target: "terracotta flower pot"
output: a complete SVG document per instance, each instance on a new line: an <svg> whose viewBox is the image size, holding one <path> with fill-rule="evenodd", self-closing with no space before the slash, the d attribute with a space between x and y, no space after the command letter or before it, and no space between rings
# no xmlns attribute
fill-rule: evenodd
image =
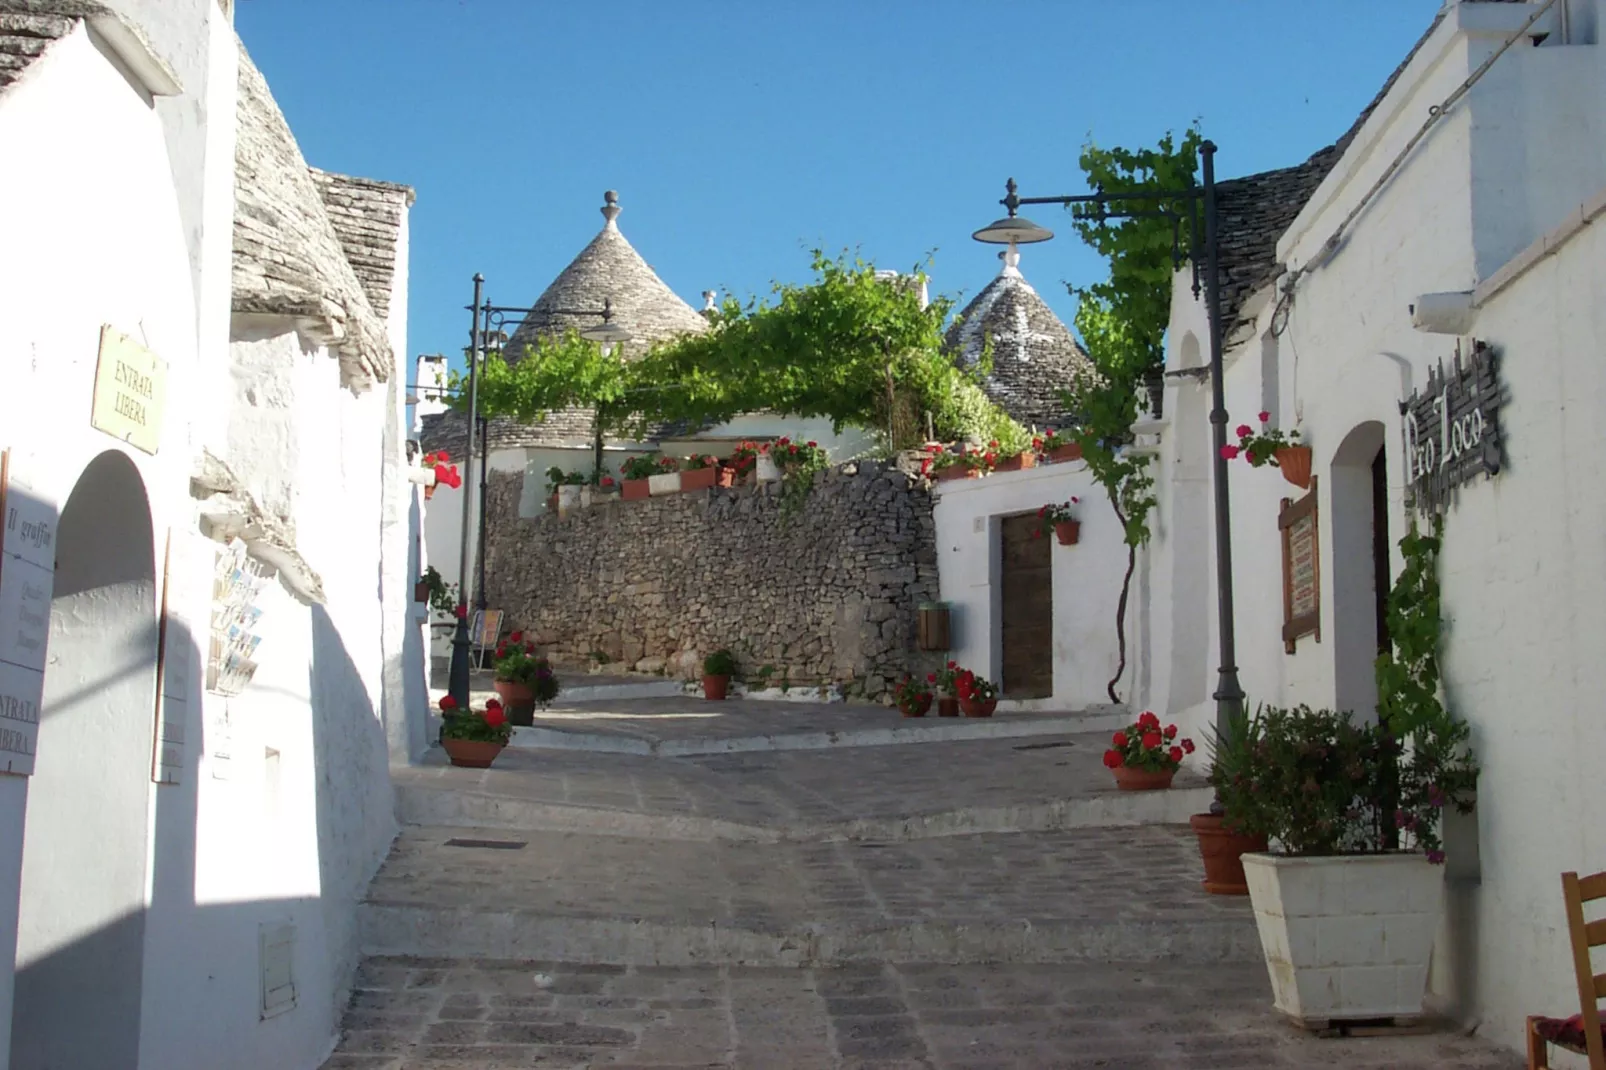
<svg viewBox="0 0 1606 1070"><path fill-rule="evenodd" d="M1049 462L1056 463L1073 461L1082 459L1082 450L1080 444L1072 443L1056 447L1048 451L1047 458Z"/></svg>
<svg viewBox="0 0 1606 1070"><path fill-rule="evenodd" d="M533 690L526 684L510 681L494 680L493 687L503 705L510 724L528 726L533 723L534 699Z"/></svg>
<svg viewBox="0 0 1606 1070"><path fill-rule="evenodd" d="M688 469L680 472L680 490L684 492L706 489L713 487L718 476L719 469L715 467L707 467L696 469Z"/></svg>
<svg viewBox="0 0 1606 1070"><path fill-rule="evenodd" d="M1065 520L1056 522L1055 527L1056 538L1060 544L1068 546L1077 544L1079 540L1080 520Z"/></svg>
<svg viewBox="0 0 1606 1070"><path fill-rule="evenodd" d="M993 471L1000 472L1016 471L1035 468L1037 456L1032 450L1027 450L1015 456L995 463Z"/></svg>
<svg viewBox="0 0 1606 1070"><path fill-rule="evenodd" d="M1176 769L1160 770L1151 770L1122 765L1113 770L1117 786L1120 790L1135 791L1162 790L1170 787L1176 773Z"/></svg>
<svg viewBox="0 0 1606 1070"><path fill-rule="evenodd" d="M720 466L717 470L717 475L715 485L722 488L729 488L735 486L737 482L737 476L734 468L727 466Z"/></svg>
<svg viewBox="0 0 1606 1070"><path fill-rule="evenodd" d="M936 470L933 477L935 481L948 481L978 478L980 474L979 469L973 469L961 464L955 464Z"/></svg>
<svg viewBox="0 0 1606 1070"><path fill-rule="evenodd" d="M900 704L900 711L903 717L910 718L925 717L932 704L932 696L927 694L909 704Z"/></svg>
<svg viewBox="0 0 1606 1070"><path fill-rule="evenodd" d="M997 699L991 699L983 701L961 698L957 701L965 717L976 718L986 718L992 716L997 706Z"/></svg>
<svg viewBox="0 0 1606 1070"><path fill-rule="evenodd" d="M432 484L424 487L424 496L426 501L432 499L437 488L435 484Z"/></svg>
<svg viewBox="0 0 1606 1070"><path fill-rule="evenodd" d="M730 677L726 676L704 675L702 679L702 686L705 698L711 700L726 700Z"/></svg>
<svg viewBox="0 0 1606 1070"><path fill-rule="evenodd" d="M650 484L648 479L641 479L637 480L627 479L621 482L621 491L622 499L626 501L648 499L650 492Z"/></svg>
<svg viewBox="0 0 1606 1070"><path fill-rule="evenodd" d="M443 738L440 743L448 756L452 765L471 768L488 768L504 748L503 744L495 742L447 738Z"/></svg>
<svg viewBox="0 0 1606 1070"><path fill-rule="evenodd" d="M959 703L956 697L944 696L938 700L938 717L956 717L960 715Z"/></svg>
<svg viewBox="0 0 1606 1070"><path fill-rule="evenodd" d="M1290 483L1303 489L1310 488L1312 465L1312 449L1306 446L1287 446L1278 448L1274 455L1285 479Z"/></svg>
<svg viewBox="0 0 1606 1070"><path fill-rule="evenodd" d="M1267 851L1268 839L1263 836L1248 836L1228 831L1224 826L1224 817L1207 813L1190 816L1190 825L1196 834L1205 871L1202 887L1209 893L1223 895L1248 895L1248 890L1242 859L1242 854Z"/></svg>
<svg viewBox="0 0 1606 1070"><path fill-rule="evenodd" d="M429 601L430 588L430 584L424 580L415 581L414 598L415 602L423 603Z"/></svg>

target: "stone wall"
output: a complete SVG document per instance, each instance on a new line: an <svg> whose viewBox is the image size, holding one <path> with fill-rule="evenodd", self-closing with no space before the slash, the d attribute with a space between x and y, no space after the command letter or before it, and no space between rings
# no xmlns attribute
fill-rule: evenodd
<svg viewBox="0 0 1606 1070"><path fill-rule="evenodd" d="M506 609L511 626L527 631L555 657L583 659L599 650L615 663L692 678L699 674L702 655L721 647L731 649L747 676L768 665L792 685L842 684L850 694L881 697L905 671L924 671L936 657L916 650L917 605L937 597L938 586L931 496L910 474L888 465L862 462L819 473L804 506L787 517L776 487L714 489L630 502L614 501L560 516L518 518L520 475L492 473L487 502L487 582L490 605Z"/></svg>

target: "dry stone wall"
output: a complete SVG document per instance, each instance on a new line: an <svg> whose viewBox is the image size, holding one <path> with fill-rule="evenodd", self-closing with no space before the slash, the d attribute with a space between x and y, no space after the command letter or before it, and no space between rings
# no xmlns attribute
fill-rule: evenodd
<svg viewBox="0 0 1606 1070"><path fill-rule="evenodd" d="M521 475L493 472L487 498L487 584L489 601L556 657L582 659L599 650L615 664L691 678L699 674L702 655L721 647L731 649L749 680L766 665L793 686L844 685L849 694L884 698L904 672L926 672L937 658L916 650L917 607L938 597L932 497L916 478L894 466L863 462L819 473L802 507L787 515L776 487L712 489L631 502L613 501L560 516L518 517Z"/></svg>

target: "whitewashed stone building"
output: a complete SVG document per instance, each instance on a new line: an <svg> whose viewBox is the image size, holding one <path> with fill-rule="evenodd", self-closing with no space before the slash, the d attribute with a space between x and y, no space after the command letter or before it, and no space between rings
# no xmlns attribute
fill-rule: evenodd
<svg viewBox="0 0 1606 1070"><path fill-rule="evenodd" d="M420 642L406 628L412 578L398 353L404 349L407 189L309 171L265 85L235 37L228 5L211 0L0 0L0 200L9 210L0 282L0 449L4 455L0 620L0 948L0 1061L2 1067L315 1068L329 1051L356 957L355 902L394 834L387 764L421 746L424 699Z"/></svg>
<svg viewBox="0 0 1606 1070"><path fill-rule="evenodd" d="M1317 549L1313 619L1286 631L1279 510L1306 495L1272 470L1230 465L1238 664L1250 702L1305 703L1369 713L1375 709L1374 659L1387 640L1378 604L1402 564L1396 543L1409 524L1408 497L1424 493L1446 452L1461 458L1467 481L1452 480L1442 561L1445 690L1452 712L1469 722L1481 768L1476 815L1449 828L1449 910L1434 954L1433 997L1498 1043L1521 1049L1523 1015L1578 1009L1558 874L1606 870L1605 782L1599 774L1606 729L1597 707L1606 683L1606 560L1600 551L1606 499L1592 479L1606 388L1600 356L1606 325L1606 69L1606 6L1594 0L1552 3L1450 2L1351 131L1303 166L1224 185L1224 234L1231 256L1225 381L1230 429L1263 411L1313 448ZM1191 373L1207 362L1205 311L1179 277L1168 344L1172 379L1160 433L1158 533L1146 561L1148 591L1137 626L1147 638L1141 693L1146 703L1197 735L1212 718L1216 644L1207 381ZM1408 435L1400 404L1415 395L1431 404L1458 355L1469 368L1480 344L1493 353L1500 394L1473 418L1450 391L1451 421Z"/></svg>

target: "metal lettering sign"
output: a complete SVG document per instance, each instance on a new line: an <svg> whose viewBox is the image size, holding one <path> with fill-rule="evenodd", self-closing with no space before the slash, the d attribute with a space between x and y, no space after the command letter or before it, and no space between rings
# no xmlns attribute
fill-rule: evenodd
<svg viewBox="0 0 1606 1070"><path fill-rule="evenodd" d="M1497 372L1497 353L1485 343L1475 340L1469 360L1458 350L1448 374L1442 364L1430 371L1427 385L1401 404L1405 442L1407 506L1433 513L1449 504L1454 490L1477 476L1492 477L1501 470L1502 456L1499 414L1503 398Z"/></svg>

